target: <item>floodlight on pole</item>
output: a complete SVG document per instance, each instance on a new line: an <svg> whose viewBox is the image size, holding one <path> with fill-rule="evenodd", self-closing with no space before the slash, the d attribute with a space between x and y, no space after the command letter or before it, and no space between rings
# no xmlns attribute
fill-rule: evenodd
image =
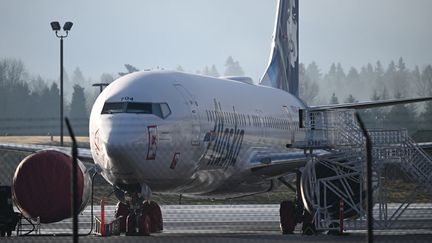
<svg viewBox="0 0 432 243"><path fill-rule="evenodd" d="M67 37L70 30L71 30L73 23L71 22L66 22L63 27L64 32L65 30L65 35L58 34L60 30L61 32L61 26L59 22L57 21L52 21L50 24L53 31L55 31L56 36L61 39L60 40L60 145L62 146L64 145L63 140L63 112L64 108L63 101L63 39Z"/></svg>
<svg viewBox="0 0 432 243"><path fill-rule="evenodd" d="M57 31L61 30L61 28L59 23L60 22L54 21L50 23L51 25L51 27L53 31Z"/></svg>
<svg viewBox="0 0 432 243"><path fill-rule="evenodd" d="M68 31L70 31L73 25L73 23L71 22L66 22L63 27L63 30L67 32Z"/></svg>

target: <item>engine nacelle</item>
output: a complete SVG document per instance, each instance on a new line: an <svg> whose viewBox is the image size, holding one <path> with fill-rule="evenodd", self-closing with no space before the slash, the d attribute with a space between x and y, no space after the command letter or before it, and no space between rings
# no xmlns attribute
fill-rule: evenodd
<svg viewBox="0 0 432 243"><path fill-rule="evenodd" d="M361 174L355 167L345 166L341 162L341 161L334 163L327 161L323 163L321 161L311 160L306 165L303 171L301 179L301 194L305 209L313 216L317 207L326 208L331 218L335 219L339 219L339 205L342 197L350 203L344 203L344 218L357 217L360 208L364 207L366 193L363 188Z"/></svg>
<svg viewBox="0 0 432 243"><path fill-rule="evenodd" d="M13 178L12 191L15 204L26 217L31 218L35 218L39 217L41 223L48 223L57 222L72 217L71 194L72 189L71 184L72 158L68 154L55 150L42 150L28 156L21 161L16 170ZM84 165L78 160L79 169L77 177L79 213L84 209L90 197L91 189L91 178Z"/></svg>

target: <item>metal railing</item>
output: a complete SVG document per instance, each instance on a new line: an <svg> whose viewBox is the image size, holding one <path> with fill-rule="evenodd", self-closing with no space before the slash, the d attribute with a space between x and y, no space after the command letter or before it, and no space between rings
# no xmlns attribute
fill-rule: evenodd
<svg viewBox="0 0 432 243"><path fill-rule="evenodd" d="M311 193L310 198L314 198L312 205L315 211L315 225L317 229L331 229L328 227L339 220L330 214L335 202L330 202L327 194L331 191L333 199L335 195L353 210L357 212L360 222L364 219L363 200L365 152L363 135L355 118L355 110L329 110L325 111L303 111L303 128L299 132L304 139L296 141L292 146L310 151L314 149L326 149L330 154L318 157L310 153L310 163L319 163L332 173L325 177L318 177L314 166L309 166L307 170L309 174L309 184L316 189L310 188ZM395 223L413 202L418 192L418 188L424 188L432 194L432 160L408 135L407 131L403 129L397 130L381 130L376 129L367 131L372 141L372 154L374 170L374 179L375 191L378 196L376 200L379 210L377 228L387 229L399 224ZM387 210L386 190L383 185L381 175L386 163L396 165L417 185L402 203L390 213ZM356 181L359 192L352 192L347 181ZM356 196L357 203L355 203L353 196ZM365 225L361 224L347 224L350 225ZM340 168L350 168L344 170Z"/></svg>

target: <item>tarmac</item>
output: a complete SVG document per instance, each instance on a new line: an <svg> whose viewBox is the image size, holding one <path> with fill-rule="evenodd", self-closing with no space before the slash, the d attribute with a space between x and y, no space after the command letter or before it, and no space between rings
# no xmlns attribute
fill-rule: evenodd
<svg viewBox="0 0 432 243"><path fill-rule="evenodd" d="M299 242L366 242L366 233L365 229L347 230L344 235L338 236L327 235L325 231L313 236L302 235L298 227L293 235L282 235L279 230L279 205L269 204L257 204L255 205L168 205L162 206L162 210L164 222L164 229L162 233L155 233L148 237L142 236L115 236L101 237L93 234L78 237L80 242L203 242L284 242L288 241ZM432 242L432 204L417 204L412 206L398 219L399 229L383 230L374 231L375 242ZM40 236L33 232L28 236L16 236L16 234L9 238L0 238L0 242L72 242L72 236L63 236L63 234L71 234L72 220L68 219L54 224L40 225ZM90 233L92 222L90 207L87 207L79 216L80 234ZM105 206L106 221L113 220L114 206ZM96 206L93 215L100 216L100 207ZM397 205L389 204L390 211L396 209ZM375 217L379 218L379 212L374 210Z"/></svg>

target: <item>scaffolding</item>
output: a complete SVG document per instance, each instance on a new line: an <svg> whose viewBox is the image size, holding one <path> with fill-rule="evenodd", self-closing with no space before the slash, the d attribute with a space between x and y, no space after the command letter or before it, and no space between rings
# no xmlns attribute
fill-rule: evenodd
<svg viewBox="0 0 432 243"><path fill-rule="evenodd" d="M334 229L335 225L339 223L340 201L344 206L345 229L366 229L365 208L366 203L365 182L366 154L364 137L355 117L355 110L347 109L343 110L304 111L302 115L303 127L296 135L296 140L293 146L305 150L309 157L309 161L303 171L306 199L314 211L314 221L316 229L321 230ZM412 227L416 229L420 228L418 222L414 225L402 224L398 222L420 192L432 193L432 160L408 135L407 130L390 130L375 129L367 131L372 142L373 180L375 211L374 215L375 229L404 229ZM388 165L398 168L415 185L408 196L400 203L390 209L385 175ZM324 155L316 155L316 150L325 151ZM427 223L424 227L431 227Z"/></svg>

